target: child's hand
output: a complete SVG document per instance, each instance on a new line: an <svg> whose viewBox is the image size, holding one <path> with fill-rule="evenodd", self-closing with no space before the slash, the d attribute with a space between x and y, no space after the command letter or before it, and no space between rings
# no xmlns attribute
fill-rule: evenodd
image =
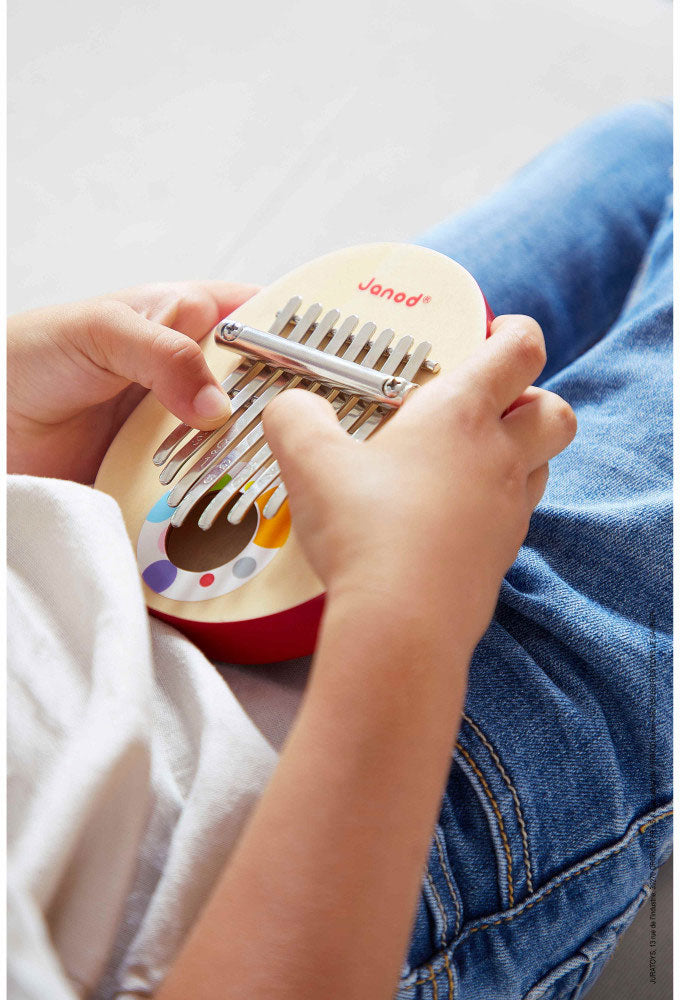
<svg viewBox="0 0 680 1000"><path fill-rule="evenodd" d="M505 316L495 320L491 337L464 366L416 391L383 429L365 443L356 443L340 427L330 404L312 393L293 390L276 397L264 412L265 429L288 488L295 527L309 560L331 595L364 593L369 602L382 593L400 619L435 615L454 626L457 636L473 648L491 619L502 577L512 563L526 535L531 513L545 491L549 460L569 444L577 428L572 408L556 394L531 386L546 362L541 328L529 317Z"/></svg>
<svg viewBox="0 0 680 1000"><path fill-rule="evenodd" d="M181 420L204 430L225 421L230 404L206 364L197 342L222 318L255 293L257 287L217 281L146 285L78 303L34 310L11 318L8 327L8 471L66 478L88 483L93 481L107 447L124 421L149 388Z"/></svg>

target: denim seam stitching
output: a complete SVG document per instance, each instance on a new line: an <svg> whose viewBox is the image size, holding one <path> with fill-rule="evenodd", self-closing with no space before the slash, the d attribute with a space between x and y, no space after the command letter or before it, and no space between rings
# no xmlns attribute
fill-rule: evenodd
<svg viewBox="0 0 680 1000"><path fill-rule="evenodd" d="M584 986L592 970L594 963L594 958L589 956L584 964L584 969L581 975L572 995L572 1000L578 1000L583 994Z"/></svg>
<svg viewBox="0 0 680 1000"><path fill-rule="evenodd" d="M427 968L429 972L429 977L424 980L417 981L419 985L423 984L432 983L432 994L433 1000L438 1000L438 990L436 978L432 965L428 963Z"/></svg>
<svg viewBox="0 0 680 1000"><path fill-rule="evenodd" d="M474 926L470 925L451 945L449 949L434 956L428 964L429 969L432 962L449 958L449 952L452 952L472 934L478 931L512 921L515 917L519 916L571 879L595 867L619 853L631 843L635 837L644 832L651 826L673 814L673 808L669 808L660 814L644 822L636 829L626 831L619 845L606 851L595 861L579 866L562 877L558 876L554 882L538 892L533 900L528 900L518 906L517 910L513 913L507 914L494 921L488 921L480 925ZM415 979L413 983L426 982L428 981Z"/></svg>
<svg viewBox="0 0 680 1000"><path fill-rule="evenodd" d="M576 992L572 994L571 1000L580 1000L586 980L595 962L605 954L610 955L616 948L622 925L626 930L631 924L650 893L650 885L646 882L639 893L623 911L607 925L607 930L611 930L616 936L616 941L610 946L605 945L593 955L590 956L584 953L582 944L571 957L553 969L528 991L523 1000L528 1000L534 993L534 1000L544 1000L548 990L555 986L555 980L551 978L559 971L562 966L580 954L584 956L585 971L575 988ZM550 980L545 985L541 995L535 994L537 987L543 984L546 978ZM629 919L628 915L633 907L635 907Z"/></svg>
<svg viewBox="0 0 680 1000"><path fill-rule="evenodd" d="M483 774L467 750L458 742L456 742L456 747L463 755L479 779L485 792L491 803L494 812L498 820L499 830L508 866L507 880L508 884L508 897L510 909L514 906L514 896L512 866L512 857L500 809L492 792Z"/></svg>
<svg viewBox="0 0 680 1000"><path fill-rule="evenodd" d="M462 920L462 916L460 904L458 900L457 893L454 889L445 858L441 841L441 837L439 829L435 829L434 837L439 857L441 868L451 896L456 913L456 920L454 930L454 935L460 931Z"/></svg>
<svg viewBox="0 0 680 1000"><path fill-rule="evenodd" d="M462 943L468 935L509 922L539 903L555 889L557 889L576 876L588 871L617 854L630 844L632 840L647 829L673 813L672 808L645 823L636 830L624 836L622 843L608 851L596 860L579 866L562 878L539 890L534 899L530 899L518 906L514 913L505 914L497 920L492 920L476 926L470 925L455 943L455 947Z"/></svg>
<svg viewBox="0 0 680 1000"><path fill-rule="evenodd" d="M444 965L447 975L447 987L448 991L446 1000L454 1000L454 983L449 959L447 954L443 953ZM431 975L427 978L415 979L413 986L422 985L434 984L434 991L433 989L434 1000L437 998L437 986L436 977L432 965L428 962L427 967Z"/></svg>
<svg viewBox="0 0 680 1000"><path fill-rule="evenodd" d="M478 725L464 712L463 717L477 735L489 752L512 796L522 839L524 861L528 892L533 895L533 885L527 832L519 798L516 788L510 779L494 747Z"/></svg>
<svg viewBox="0 0 680 1000"><path fill-rule="evenodd" d="M448 922L447 915L440 896L429 870L426 872L428 882L436 900L436 904L442 919L442 928L439 936L441 944L443 948L446 946L447 941L446 937L448 929Z"/></svg>
<svg viewBox="0 0 680 1000"><path fill-rule="evenodd" d="M489 927L510 921L532 907L550 894L554 889L559 887L574 877L595 867L616 854L628 846L634 837L644 832L651 826L672 814L672 809L646 823L631 834L628 840L596 860L578 868L544 890L540 890L533 900L529 900L519 906L515 913L504 915L496 920L470 927L466 933L471 934ZM465 938L461 936L454 944L458 945Z"/></svg>
<svg viewBox="0 0 680 1000"><path fill-rule="evenodd" d="M447 974L448 990L448 995L447 1000L453 1000L454 994L454 986L452 973L448 957L445 953L444 963Z"/></svg>

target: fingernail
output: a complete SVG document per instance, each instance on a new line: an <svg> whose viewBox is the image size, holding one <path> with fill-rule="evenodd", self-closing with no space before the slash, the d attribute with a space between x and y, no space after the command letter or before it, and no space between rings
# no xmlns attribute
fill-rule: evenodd
<svg viewBox="0 0 680 1000"><path fill-rule="evenodd" d="M208 384L202 387L193 399L193 408L198 415L209 420L217 419L221 417L227 417L231 411L230 403L228 397L215 385Z"/></svg>

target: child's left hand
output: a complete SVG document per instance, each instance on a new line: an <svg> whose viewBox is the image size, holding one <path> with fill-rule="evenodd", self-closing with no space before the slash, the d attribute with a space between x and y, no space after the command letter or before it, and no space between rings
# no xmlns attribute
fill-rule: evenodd
<svg viewBox="0 0 680 1000"><path fill-rule="evenodd" d="M39 309L9 318L8 331L7 446L9 472L66 478L85 483L92 483L106 451L117 431L148 389L181 420L203 430L223 424L229 412L229 401L208 368L198 344L214 325L257 291L257 287L218 281L196 281L147 285L72 304Z"/></svg>

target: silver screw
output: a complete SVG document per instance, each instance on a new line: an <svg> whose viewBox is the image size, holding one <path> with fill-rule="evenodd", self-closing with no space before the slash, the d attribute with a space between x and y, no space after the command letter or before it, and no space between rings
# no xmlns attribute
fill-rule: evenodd
<svg viewBox="0 0 680 1000"><path fill-rule="evenodd" d="M235 340L241 329L241 325L235 321L227 321L222 326L221 331L221 335L224 340L229 341Z"/></svg>
<svg viewBox="0 0 680 1000"><path fill-rule="evenodd" d="M392 377L385 380L382 387L384 395L385 395L391 398L396 396L399 394L401 387L401 382L398 378Z"/></svg>

